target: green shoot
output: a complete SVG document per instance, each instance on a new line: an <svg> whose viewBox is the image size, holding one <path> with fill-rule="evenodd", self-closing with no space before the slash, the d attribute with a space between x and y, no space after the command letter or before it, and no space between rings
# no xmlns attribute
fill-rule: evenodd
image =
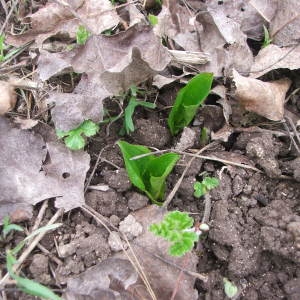
<svg viewBox="0 0 300 300"><path fill-rule="evenodd" d="M77 44L82 45L84 45L91 34L90 33L84 26L80 25L77 30L76 35L76 40Z"/></svg>
<svg viewBox="0 0 300 300"><path fill-rule="evenodd" d="M205 177L202 182L196 181L194 184L194 196L198 198L199 198L207 193L207 192L216 187L219 185L219 181L217 178L211 177Z"/></svg>
<svg viewBox="0 0 300 300"><path fill-rule="evenodd" d="M16 224L11 224L8 216L7 216L3 218L3 223L2 236L4 240L10 232L13 231L24 231L24 229L20 226Z"/></svg>
<svg viewBox="0 0 300 300"><path fill-rule="evenodd" d="M224 289L226 296L231 299L231 298L235 297L238 292L238 289L236 285L228 280L225 276L223 279Z"/></svg>
<svg viewBox="0 0 300 300"><path fill-rule="evenodd" d="M6 267L9 274L11 278L15 280L16 286L22 291L30 295L36 296L44 299L57 300L61 300L61 298L54 293L48 288L34 281L20 276L15 273L13 266L18 262L16 256L19 252L24 246L26 242L32 238L40 233L55 229L61 226L63 224L53 224L42 227L38 229L33 232L23 240L12 250L7 250L6 255ZM3 219L3 228L2 235L5 237L8 233L13 230L19 231L23 231L23 228L15 224L10 224L8 216Z"/></svg>
<svg viewBox="0 0 300 300"><path fill-rule="evenodd" d="M192 121L199 107L204 101L208 95L210 91L213 79L213 73L203 73L197 75L189 81L185 87L181 89L177 95L174 105L169 115L168 120L168 124L171 131L172 135L175 135Z"/></svg>
<svg viewBox="0 0 300 300"><path fill-rule="evenodd" d="M84 148L86 142L83 136L82 135L89 137L93 136L97 133L99 129L99 125L90 120L85 120L81 125L76 128L69 131L66 131L56 130L56 133L59 138L64 139L64 141L67 147L72 150L79 150Z"/></svg>
<svg viewBox="0 0 300 300"><path fill-rule="evenodd" d="M157 16L150 14L148 15L148 19L151 25L154 26L158 24L158 20Z"/></svg>
<svg viewBox="0 0 300 300"><path fill-rule="evenodd" d="M121 150L129 178L133 185L140 189L142 191L155 203L159 205L163 199L166 185L166 178L172 170L179 158L179 154L170 153L164 154L160 156L150 155L137 159L133 159L135 156L152 153L147 147L138 145L133 145L123 141L119 141L118 144Z"/></svg>
<svg viewBox="0 0 300 300"><path fill-rule="evenodd" d="M186 253L192 250L194 243L199 240L199 235L192 228L194 220L185 213L177 211L173 211L166 214L162 222L158 224L150 224L149 230L156 235L162 237L171 243L169 250L169 254L172 256L182 256Z"/></svg>
<svg viewBox="0 0 300 300"><path fill-rule="evenodd" d="M263 25L264 33L264 39L263 43L262 48L264 48L271 44L272 40L270 37L270 35L268 29L264 26L266 25Z"/></svg>
<svg viewBox="0 0 300 300"><path fill-rule="evenodd" d="M0 62L2 62L6 61L19 52L22 48L23 47L12 49L5 55L4 52L8 48L4 41L5 41L5 37L4 34L1 34L0 37Z"/></svg>

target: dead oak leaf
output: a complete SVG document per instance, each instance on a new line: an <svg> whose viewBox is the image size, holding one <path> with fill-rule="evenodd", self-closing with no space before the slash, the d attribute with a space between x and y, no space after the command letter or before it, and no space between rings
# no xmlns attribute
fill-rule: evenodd
<svg viewBox="0 0 300 300"><path fill-rule="evenodd" d="M83 187L86 173L89 167L89 155L81 151L77 152L72 152L59 142L51 142L45 143L41 135L25 130L14 128L10 122L4 118L0 116L0 188L1 192L0 197L0 221L4 216L13 214L17 211L31 211L31 206L43 200L50 198L57 197L55 204L59 208L63 207L66 211L81 206L84 202ZM48 156L46 164L43 163Z"/></svg>
<svg viewBox="0 0 300 300"><path fill-rule="evenodd" d="M0 84L0 116L3 115L14 108L17 100L16 94L14 90L14 86L9 82L3 81L1 79Z"/></svg>
<svg viewBox="0 0 300 300"><path fill-rule="evenodd" d="M166 48L162 46L159 40L154 34L151 26L136 24L124 32L111 36L92 36L84 46L75 49L69 52L57 53L48 53L42 52L38 62L38 72L42 80L46 80L53 76L58 74L67 69L79 73L86 73L72 94L60 94L56 93L51 95L49 101L53 101L57 103L58 107L53 110L53 119L56 128L63 130L70 130L77 126L86 119L91 119L96 122L102 121L102 102L104 98L113 95L118 95L127 90L132 84L136 85L144 81L153 75L161 71L169 64L171 57ZM74 101L76 107L71 107Z"/></svg>
<svg viewBox="0 0 300 300"><path fill-rule="evenodd" d="M234 96L246 110L254 112L264 117L274 121L279 121L283 119L284 113L284 102L286 94L292 82L287 78L271 82L264 82L260 80L252 78L241 76L237 71L233 70L233 81L236 88Z"/></svg>
<svg viewBox="0 0 300 300"><path fill-rule="evenodd" d="M79 25L83 25L94 34L99 34L105 30L116 26L119 22L119 16L109 0L67 0L65 1L60 1L66 3L66 5L60 4L59 1L49 2L35 13L30 15L25 18L26 23L31 22L32 29L21 35L7 35L6 42L15 46L20 46L30 41L35 40L40 49L46 39L59 33L67 33L70 38L75 38Z"/></svg>

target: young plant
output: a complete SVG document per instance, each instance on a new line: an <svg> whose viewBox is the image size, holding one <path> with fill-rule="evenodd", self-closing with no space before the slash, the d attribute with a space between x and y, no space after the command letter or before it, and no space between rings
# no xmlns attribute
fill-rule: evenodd
<svg viewBox="0 0 300 300"><path fill-rule="evenodd" d="M166 179L178 160L180 156L174 153L169 153L158 156L152 155L151 154L144 157L133 160L135 156L151 153L151 152L147 147L139 145L133 145L123 141L119 141L118 144L121 150L129 178L133 185L140 189L142 191L156 204L160 205L163 199L166 185Z"/></svg>
<svg viewBox="0 0 300 300"><path fill-rule="evenodd" d="M61 226L61 224L54 224L42 227L33 232L18 244L14 249L6 251L6 267L10 277L15 280L16 286L22 291L30 295L36 296L44 299L57 300L62 300L62 299L45 286L39 283L34 281L27 278L22 277L16 274L13 267L17 262L16 256L26 243L28 241L40 233L55 229ZM12 230L23 231L22 227L15 224L10 224L8 216L3 221L3 228L2 235L5 236L4 230L6 229L6 234Z"/></svg>
<svg viewBox="0 0 300 300"><path fill-rule="evenodd" d="M81 125L76 128L69 131L66 131L56 130L56 133L59 138L64 139L64 141L67 147L72 150L79 150L83 148L84 148L86 142L84 137L81 136L84 135L88 137L94 136L97 133L99 129L99 125L95 123L90 120L85 120Z"/></svg>
<svg viewBox="0 0 300 300"><path fill-rule="evenodd" d="M211 177L205 177L202 182L196 181L194 184L194 196L198 198L199 198L207 193L207 192L216 187L219 185L219 181L217 178Z"/></svg>
<svg viewBox="0 0 300 300"><path fill-rule="evenodd" d="M208 231L209 229L208 225L203 223L198 226L200 227L193 227L194 220L185 213L178 211L174 211L166 214L163 219L161 223L157 224L151 224L148 230L156 235L162 237L171 243L169 250L169 254L172 256L182 256L186 253L192 250L194 243L198 241L200 236L204 231Z"/></svg>
<svg viewBox="0 0 300 300"><path fill-rule="evenodd" d="M129 100L128 104L124 111L124 124L122 129L120 133L123 136L125 131L127 135L128 134L131 134L129 133L134 132L135 129L133 121L133 116L136 106L140 106L148 108L153 109L157 106L153 103L137 100L137 97L138 91L135 85L130 87L130 92L131 96Z"/></svg>
<svg viewBox="0 0 300 300"><path fill-rule="evenodd" d="M10 220L8 216L6 216L5 218L4 216L3 223L2 234L2 238L0 238L0 240L5 240L8 234L12 231L24 231L24 229L20 226L19 225L10 223Z"/></svg>
<svg viewBox="0 0 300 300"><path fill-rule="evenodd" d="M151 25L154 26L158 24L158 20L157 16L153 15L154 14L149 14L148 17L148 19Z"/></svg>
<svg viewBox="0 0 300 300"><path fill-rule="evenodd" d="M189 81L185 87L181 89L177 95L174 105L169 115L168 120L168 124L171 131L172 135L175 135L192 121L199 107L204 101L210 92L213 79L213 73L203 73L197 75Z"/></svg>
<svg viewBox="0 0 300 300"><path fill-rule="evenodd" d="M233 283L230 281L225 277L223 278L224 290L224 291L227 297L231 299L232 298L233 298L237 295L238 291L238 287Z"/></svg>
<svg viewBox="0 0 300 300"><path fill-rule="evenodd" d="M77 44L82 45L84 45L91 34L90 33L84 26L80 25L77 30L76 35L76 40Z"/></svg>
<svg viewBox="0 0 300 300"><path fill-rule="evenodd" d="M263 43L262 48L264 48L271 44L272 40L270 37L269 31L268 30L265 25L263 25L264 33L264 39Z"/></svg>

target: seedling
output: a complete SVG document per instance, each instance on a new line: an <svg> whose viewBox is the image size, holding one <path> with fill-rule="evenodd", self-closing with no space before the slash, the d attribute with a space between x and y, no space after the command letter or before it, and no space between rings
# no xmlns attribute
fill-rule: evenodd
<svg viewBox="0 0 300 300"><path fill-rule="evenodd" d="M264 26L266 25L263 25L264 33L264 39L263 43L262 48L264 48L271 44L272 40L270 37L270 35L268 29Z"/></svg>
<svg viewBox="0 0 300 300"><path fill-rule="evenodd" d="M238 292L238 289L236 285L228 280L225 276L223 279L224 289L224 291L227 297L231 299L231 298L235 297Z"/></svg>
<svg viewBox="0 0 300 300"><path fill-rule="evenodd" d="M216 187L219 185L219 181L217 178L211 177L205 177L202 182L196 181L194 184L194 196L198 198L199 198L207 193L207 192Z"/></svg>
<svg viewBox="0 0 300 300"><path fill-rule="evenodd" d="M154 26L158 24L158 20L157 16L150 14L148 15L148 19L152 26Z"/></svg>
<svg viewBox="0 0 300 300"><path fill-rule="evenodd" d="M11 224L8 216L6 216L5 218L4 216L3 223L2 234L2 238L0 238L0 240L5 240L8 234L12 231L24 231L22 227L16 224Z"/></svg>
<svg viewBox="0 0 300 300"><path fill-rule="evenodd" d="M166 179L178 160L180 156L174 153L169 153L158 156L152 155L151 154L144 157L133 160L135 156L152 153L147 147L139 145L133 145L123 141L119 141L118 144L121 150L129 178L133 185L140 189L142 191L156 204L160 205L163 199L166 185Z"/></svg>
<svg viewBox="0 0 300 300"><path fill-rule="evenodd" d="M172 256L182 256L186 253L192 250L194 243L198 241L200 235L205 231L209 230L208 224L202 224L197 228L193 226L194 220L185 213L177 211L173 211L166 214L162 222L158 224L151 224L148 230L156 235L162 237L171 243L169 250L169 254Z"/></svg>
<svg viewBox="0 0 300 300"><path fill-rule="evenodd" d="M142 106L148 108L153 109L157 106L153 103L137 100L137 98L138 90L136 86L131 86L130 88L130 92L131 96L129 100L128 104L124 111L124 124L122 129L120 133L123 136L125 131L127 135L128 134L131 134L129 133L134 132L135 129L133 121L133 115L136 107L138 106Z"/></svg>
<svg viewBox="0 0 300 300"><path fill-rule="evenodd" d="M82 45L84 45L91 34L84 26L80 25L77 30L76 35L76 40L77 44Z"/></svg>
<svg viewBox="0 0 300 300"><path fill-rule="evenodd" d="M169 115L168 120L168 124L171 131L172 135L175 135L192 121L199 107L204 101L210 92L213 79L213 73L203 73L199 74L190 80L185 87L181 89L177 95L174 105Z"/></svg>
<svg viewBox="0 0 300 300"><path fill-rule="evenodd" d="M22 49L22 47L18 48L12 49L9 51L8 52L8 47L5 43L5 37L2 33L0 36L0 62L3 62L9 59L17 53ZM6 49L7 54L4 54L4 52Z"/></svg>
<svg viewBox="0 0 300 300"><path fill-rule="evenodd" d="M16 274L12 266L17 263L16 257L20 250L24 247L25 243L40 233L55 229L61 226L61 224L51 224L53 225L44 226L33 232L18 244L14 249L6 251L6 267L10 277L15 280L16 286L25 293L45 299L56 300L61 300L61 298L54 293L47 287L39 283L29 279L20 276ZM10 224L8 216L3 221L3 225L2 236L5 236L4 230L6 229L6 234L12 230L23 231L22 227L15 224Z"/></svg>
<svg viewBox="0 0 300 300"><path fill-rule="evenodd" d="M95 123L90 120L85 120L81 125L76 128L69 131L66 131L56 130L56 133L59 138L64 139L64 141L67 147L72 150L79 150L83 148L84 148L86 142L84 137L82 135L89 137L93 136L97 133L99 129L99 125Z"/></svg>

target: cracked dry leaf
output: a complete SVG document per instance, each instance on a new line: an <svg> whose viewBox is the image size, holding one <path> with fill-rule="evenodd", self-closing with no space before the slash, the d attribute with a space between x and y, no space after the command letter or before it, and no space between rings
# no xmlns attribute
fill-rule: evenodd
<svg viewBox="0 0 300 300"><path fill-rule="evenodd" d="M270 34L272 39L272 43L273 43L279 46L290 46L299 43L300 33L300 2L297 0L288 0L282 1L278 0L276 13L270 23Z"/></svg>
<svg viewBox="0 0 300 300"><path fill-rule="evenodd" d="M271 82L264 82L260 80L252 78L241 76L237 71L233 70L233 81L235 85L236 89L234 96L246 110L254 112L264 117L274 121L279 121L283 119L284 115L284 102L286 94L291 84L290 80L286 78Z"/></svg>
<svg viewBox="0 0 300 300"><path fill-rule="evenodd" d="M17 98L14 90L14 86L9 82L4 81L0 81L0 116L4 115L6 113L14 108L16 103Z"/></svg>
<svg viewBox="0 0 300 300"><path fill-rule="evenodd" d="M30 15L25 18L25 23L31 22L32 29L21 35L8 35L6 39L6 43L16 46L20 46L30 41L35 40L40 49L45 40L50 37L62 33L67 33L71 38L75 38L79 25L83 25L94 34L99 34L105 30L116 26L119 22L119 16L109 0L66 0L62 1L49 2L35 13ZM64 1L71 9L70 9L65 5L63 5ZM72 10L76 13L74 15Z"/></svg>
<svg viewBox="0 0 300 300"><path fill-rule="evenodd" d="M280 47L276 45L270 44L270 45L260 50L258 54L255 58L254 63L251 69L251 76L256 78L261 76L273 70L282 68L286 69L295 70L300 68L300 59L299 61L300 53L300 47L298 46L295 48L294 46L288 47Z"/></svg>
<svg viewBox="0 0 300 300"><path fill-rule="evenodd" d="M250 5L254 7L261 16L268 22L270 22L275 14L276 13L278 0L250 0L249 3Z"/></svg>
<svg viewBox="0 0 300 300"><path fill-rule="evenodd" d="M81 151L77 152L72 152L65 147L62 143L56 142L51 142L45 143L41 135L25 130L15 128L7 119L0 117L0 188L1 192L0 197L0 221L6 215L11 215L18 211L22 211L31 212L31 206L43 200L50 198L57 197L55 204L58 208L63 207L66 211L81 206L84 202L83 187L86 173L89 167L89 155ZM44 164L46 157L48 157L46 163Z"/></svg>
<svg viewBox="0 0 300 300"><path fill-rule="evenodd" d="M126 90L133 84L137 85L165 68L171 60L170 54L154 34L151 26L136 24L124 32L111 36L92 36L85 45L69 52L57 53L48 53L42 52L38 62L38 72L42 80L46 80L65 69L72 68L75 73L86 73L72 94L53 93L50 97L49 102L56 102L58 107L53 110L53 119L56 128L66 131L71 129L77 126L86 119L91 119L95 122L101 121L102 117L102 100L107 97L113 95L118 95ZM74 101L76 103L75 107L72 107Z"/></svg>

